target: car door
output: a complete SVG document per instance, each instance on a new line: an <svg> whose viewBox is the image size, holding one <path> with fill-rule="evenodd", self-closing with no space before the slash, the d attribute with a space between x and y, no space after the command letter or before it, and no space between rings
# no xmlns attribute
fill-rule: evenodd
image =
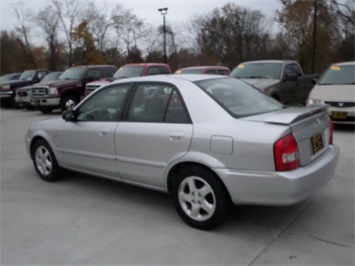
<svg viewBox="0 0 355 266"><path fill-rule="evenodd" d="M115 146L117 152L119 173L122 178L132 182L143 184L158 188L165 188L164 174L169 164L185 155L189 148L192 135L193 127L186 108L180 95L175 87L169 84L161 83L138 83L135 89L133 97L125 118L116 128Z"/></svg>
<svg viewBox="0 0 355 266"><path fill-rule="evenodd" d="M282 102L285 103L289 103L296 102L297 100L296 89L296 85L297 81L295 80L288 80L287 75L291 73L295 73L292 63L285 64L284 71L283 82L279 85L280 97Z"/></svg>
<svg viewBox="0 0 355 266"><path fill-rule="evenodd" d="M110 177L119 177L117 169L116 154L114 143L115 133L122 110L124 101L128 93L130 86L129 82L126 84L114 84L96 93L75 110L76 116L76 120L72 122L67 121L63 130L57 132L57 137L60 142L61 150L63 154L63 161L66 166L70 168L90 173L102 175Z"/></svg>

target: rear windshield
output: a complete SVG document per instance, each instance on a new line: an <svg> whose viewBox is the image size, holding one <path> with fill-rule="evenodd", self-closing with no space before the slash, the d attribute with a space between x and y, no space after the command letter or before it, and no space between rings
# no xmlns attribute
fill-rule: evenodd
<svg viewBox="0 0 355 266"><path fill-rule="evenodd" d="M144 68L144 66L124 66L122 67L116 71L116 72L113 76L113 78L117 79L131 77L137 77L142 75Z"/></svg>
<svg viewBox="0 0 355 266"><path fill-rule="evenodd" d="M355 84L355 65L349 65L341 66L333 65L328 69L320 80L319 83L321 85L342 85Z"/></svg>
<svg viewBox="0 0 355 266"><path fill-rule="evenodd" d="M258 90L239 80L234 78L220 78L216 79L211 79L195 82L195 84L199 86L230 114L235 117L240 117L254 115L278 110L283 108L283 104L282 104Z"/></svg>
<svg viewBox="0 0 355 266"><path fill-rule="evenodd" d="M247 64L241 64L236 67L232 72L230 75L236 78L247 79L281 79L281 75L282 65L281 63L249 63Z"/></svg>

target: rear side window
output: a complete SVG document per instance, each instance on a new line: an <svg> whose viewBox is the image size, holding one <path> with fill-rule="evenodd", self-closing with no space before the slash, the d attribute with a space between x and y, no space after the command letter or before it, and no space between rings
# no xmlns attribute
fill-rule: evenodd
<svg viewBox="0 0 355 266"><path fill-rule="evenodd" d="M185 107L181 98L174 87L164 84L140 84L136 88L128 114L127 121L142 122L169 123L189 123L190 120Z"/></svg>

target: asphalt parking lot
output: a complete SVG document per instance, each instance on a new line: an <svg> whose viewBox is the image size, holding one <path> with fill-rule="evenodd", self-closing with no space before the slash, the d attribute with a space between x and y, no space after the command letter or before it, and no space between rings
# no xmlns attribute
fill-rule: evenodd
<svg viewBox="0 0 355 266"><path fill-rule="evenodd" d="M199 231L188 226L179 218L168 195L86 175L69 172L64 180L56 183L47 183L39 179L25 150L24 137L29 124L34 121L61 116L58 114L44 115L37 111L1 109L0 120L1 170L1 265L48 265L52 264L67 265L87 264L94 265L256 265L354 265L354 180L355 134L352 126L335 126L334 142L342 149L337 176L319 193L309 200L293 206L285 207L239 206L234 207L227 222L213 231Z"/></svg>

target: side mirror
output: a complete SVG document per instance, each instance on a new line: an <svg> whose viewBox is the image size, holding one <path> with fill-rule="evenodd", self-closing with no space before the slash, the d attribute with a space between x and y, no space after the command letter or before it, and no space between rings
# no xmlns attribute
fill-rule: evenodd
<svg viewBox="0 0 355 266"><path fill-rule="evenodd" d="M62 118L66 121L76 121L76 115L74 111L72 110L68 110L63 113Z"/></svg>
<svg viewBox="0 0 355 266"><path fill-rule="evenodd" d="M287 73L284 78L285 81L296 81L298 78L298 74L294 72L290 72L292 73Z"/></svg>
<svg viewBox="0 0 355 266"><path fill-rule="evenodd" d="M314 85L318 82L318 78L313 78L312 81L313 86Z"/></svg>

